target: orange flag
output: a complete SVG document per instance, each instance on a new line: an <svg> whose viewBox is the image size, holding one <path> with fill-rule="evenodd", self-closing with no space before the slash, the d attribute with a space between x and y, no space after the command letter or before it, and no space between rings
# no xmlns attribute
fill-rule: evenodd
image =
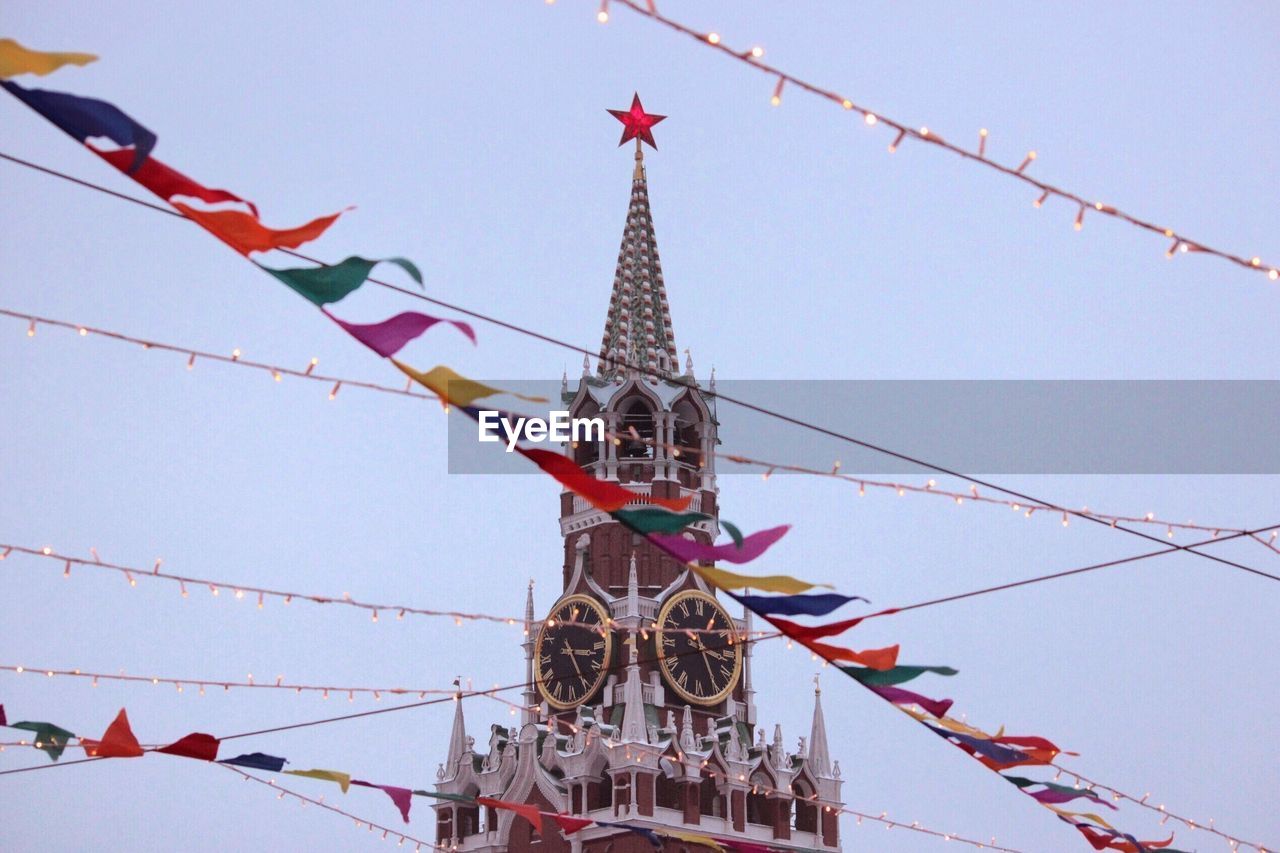
<svg viewBox="0 0 1280 853"><path fill-rule="evenodd" d="M257 218L247 213L235 210L201 211L179 202L171 202L176 209L243 255L281 248L296 248L319 237L334 223L341 213L320 217L302 226L291 229L277 230L264 227Z"/></svg>
<svg viewBox="0 0 1280 853"><path fill-rule="evenodd" d="M143 755L143 751L130 726L126 711L122 708L103 736L101 740L81 739L87 755L100 758L119 757L138 757Z"/></svg>
<svg viewBox="0 0 1280 853"><path fill-rule="evenodd" d="M900 646L896 644L886 648L858 651L821 642L800 640L804 645L819 655L829 660L846 660L880 671L890 670L896 665Z"/></svg>

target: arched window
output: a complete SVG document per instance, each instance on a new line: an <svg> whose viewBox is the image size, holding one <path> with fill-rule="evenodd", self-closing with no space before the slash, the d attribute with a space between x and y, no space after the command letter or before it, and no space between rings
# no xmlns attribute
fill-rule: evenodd
<svg viewBox="0 0 1280 853"><path fill-rule="evenodd" d="M674 408L675 419L674 442L679 449L679 458L681 462L696 468L701 467L702 455L701 450L702 428L702 416L696 406L686 398L681 400Z"/></svg>
<svg viewBox="0 0 1280 853"><path fill-rule="evenodd" d="M700 805L700 813L705 816L718 817L727 817L726 810L724 806L724 797L718 790L715 780L704 773L699 787Z"/></svg>
<svg viewBox="0 0 1280 853"><path fill-rule="evenodd" d="M658 776L656 781L655 800L657 806L678 810L682 809L679 787L673 779L663 773Z"/></svg>
<svg viewBox="0 0 1280 853"><path fill-rule="evenodd" d="M623 436L621 445L618 449L618 457L625 460L654 458L654 451L655 426L653 413L648 402L637 396L625 404L619 423L619 431ZM633 428L639 440L629 437Z"/></svg>
<svg viewBox="0 0 1280 853"><path fill-rule="evenodd" d="M794 796L794 821L793 826L796 831L814 833L818 833L818 804L809 799L814 793L806 783L799 780L792 784L791 789Z"/></svg>
<svg viewBox="0 0 1280 853"><path fill-rule="evenodd" d="M772 826L774 821L774 802L768 797L766 792L772 787L769 778L760 772L751 777L750 781L752 786L747 795L747 823L759 825Z"/></svg>
<svg viewBox="0 0 1280 853"><path fill-rule="evenodd" d="M613 803L613 781L606 776L603 780L589 782L587 788L587 810L610 807Z"/></svg>

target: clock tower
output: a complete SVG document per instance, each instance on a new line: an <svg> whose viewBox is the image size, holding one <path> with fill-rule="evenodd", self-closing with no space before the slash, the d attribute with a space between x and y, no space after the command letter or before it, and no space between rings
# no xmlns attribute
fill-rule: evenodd
<svg viewBox="0 0 1280 853"><path fill-rule="evenodd" d="M559 516L564 545L561 594L539 619L530 589L526 604L524 652L526 683L519 726L492 725L485 754L467 734L461 701L457 701L447 758L438 771L437 842L444 850L571 853L642 853L656 848L703 853L715 849L680 836L711 837L725 849L839 851L840 766L829 757L823 714L817 690L810 733L788 752L778 725L769 740L758 721L751 669L750 615L734 616L699 577L581 497L563 491ZM604 418L608 439L570 444L563 451L589 473L645 496L691 499L688 510L705 516L686 527L683 534L710 543L720 534L714 448L718 444L713 375L705 389L697 380L688 350L681 370L656 242L641 142L655 146L651 128L664 117L645 113L637 96L628 111L609 111L624 124L623 143L636 139L631 195L598 360L585 360L577 384L562 383L562 400L573 417ZM593 822L569 834L549 817L540 831L513 810L472 803L477 798L520 804Z"/></svg>

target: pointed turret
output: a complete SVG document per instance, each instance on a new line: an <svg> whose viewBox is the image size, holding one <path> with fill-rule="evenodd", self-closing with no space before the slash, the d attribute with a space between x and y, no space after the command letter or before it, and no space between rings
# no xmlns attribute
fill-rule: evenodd
<svg viewBox="0 0 1280 853"><path fill-rule="evenodd" d="M463 705L460 692L455 694L455 711L447 756L445 763L446 774L457 774L459 761L469 748L463 712ZM455 679L455 687L460 683Z"/></svg>
<svg viewBox="0 0 1280 853"><path fill-rule="evenodd" d="M820 699L821 693L818 677L815 675L815 700L811 732L808 742L808 763L810 768L816 776L827 777L832 776L832 767L830 759L824 717Z"/></svg>
<svg viewBox="0 0 1280 853"><path fill-rule="evenodd" d="M538 696L535 684L534 649L536 641L534 629L535 612L534 608L533 589L534 583L531 578L528 584L524 623L524 633L525 639L523 646L525 653L526 676L525 689L523 694L524 706L521 717L522 724L537 722L537 714Z"/></svg>
<svg viewBox="0 0 1280 853"><path fill-rule="evenodd" d="M634 632L629 641L630 647L626 681L623 690L624 711L621 728L621 737L623 741L647 742L647 726L644 708L643 692L639 666L636 638Z"/></svg>
<svg viewBox="0 0 1280 853"><path fill-rule="evenodd" d="M669 377L678 369L678 358L650 208L643 156L637 139L636 161L629 208L618 258L608 315L601 346L598 373L601 378L612 379L625 375L628 364Z"/></svg>

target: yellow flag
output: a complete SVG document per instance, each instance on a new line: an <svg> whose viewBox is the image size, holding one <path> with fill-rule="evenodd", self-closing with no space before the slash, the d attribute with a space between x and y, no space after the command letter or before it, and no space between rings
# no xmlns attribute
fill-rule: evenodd
<svg viewBox="0 0 1280 853"><path fill-rule="evenodd" d="M939 718L935 718L934 722L952 731L985 740L991 740L999 734L994 736L982 730L946 716Z"/></svg>
<svg viewBox="0 0 1280 853"><path fill-rule="evenodd" d="M1106 828L1115 831L1115 827L1108 823L1105 819L1098 815L1093 813L1070 811L1046 804L1041 804L1060 815L1068 818L1077 817L1081 817L1089 819Z"/></svg>
<svg viewBox="0 0 1280 853"><path fill-rule="evenodd" d="M762 591L786 594L798 594L817 587L834 588L827 584L809 583L793 577L784 575L754 576L744 575L718 568L701 566L689 563L690 568L717 586L724 589L733 589L750 588Z"/></svg>
<svg viewBox="0 0 1280 853"><path fill-rule="evenodd" d="M287 775L292 775L312 778L336 782L339 784L344 794L348 791L351 779L350 774L337 771L318 769L299 771L292 770L284 771Z"/></svg>
<svg viewBox="0 0 1280 853"><path fill-rule="evenodd" d="M67 64L83 66L99 59L96 55L72 52L44 52L27 49L14 40L6 38L0 40L0 79L6 79L24 73L31 73L44 76Z"/></svg>
<svg viewBox="0 0 1280 853"><path fill-rule="evenodd" d="M530 402L541 403L547 402L546 397L527 396L485 385L462 376L448 367L441 365L424 372L417 370L392 358L393 363L408 377L437 394L445 405L470 406L478 399L498 394L507 394Z"/></svg>
<svg viewBox="0 0 1280 853"><path fill-rule="evenodd" d="M725 848L712 838L708 836L695 833L669 829L663 829L658 832L663 836L668 837L689 843L696 844L707 847L720 853L725 853Z"/></svg>

